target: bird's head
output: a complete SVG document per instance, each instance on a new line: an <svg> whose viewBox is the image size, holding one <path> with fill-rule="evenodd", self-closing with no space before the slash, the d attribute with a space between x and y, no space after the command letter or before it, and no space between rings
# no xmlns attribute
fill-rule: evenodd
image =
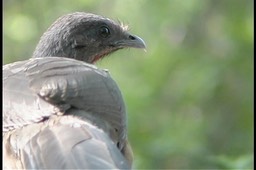
<svg viewBox="0 0 256 170"><path fill-rule="evenodd" d="M145 43L139 36L133 35L128 32L127 27L117 23L107 18L93 14L81 12L75 12L77 13L68 14L61 17L56 20L48 29L42 36L33 54L33 57L43 57L54 56L72 58L90 63L93 63L107 55L119 49L126 48L145 48Z"/></svg>

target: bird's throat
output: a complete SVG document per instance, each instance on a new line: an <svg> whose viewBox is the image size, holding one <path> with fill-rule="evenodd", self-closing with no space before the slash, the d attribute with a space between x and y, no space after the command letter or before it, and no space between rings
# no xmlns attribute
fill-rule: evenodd
<svg viewBox="0 0 256 170"><path fill-rule="evenodd" d="M110 48L106 49L102 51L99 53L98 53L93 57L92 61L93 65L95 63L100 59L101 59L110 54L113 53L113 52L118 50L118 48Z"/></svg>

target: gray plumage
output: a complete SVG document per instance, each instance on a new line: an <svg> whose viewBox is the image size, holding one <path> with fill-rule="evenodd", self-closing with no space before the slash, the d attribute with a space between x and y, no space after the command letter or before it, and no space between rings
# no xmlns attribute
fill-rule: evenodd
<svg viewBox="0 0 256 170"><path fill-rule="evenodd" d="M139 37L135 35L131 35L128 31L128 26L120 25L113 21L107 18L92 14L80 12L76 12L71 14L65 15L56 20L47 30L42 36L33 54L33 57L41 57L54 56L72 58L90 63L94 63L99 59L115 51L120 49L129 47L136 48L145 48L145 44L143 40Z"/></svg>
<svg viewBox="0 0 256 170"><path fill-rule="evenodd" d="M42 36L31 59L4 65L3 70L3 144L4 168L43 169L114 169L126 169L131 167L132 154L127 137L127 125L125 105L120 91L117 85L106 70L102 70L88 63L93 63L116 50L128 47L145 48L145 44L142 39L136 36L129 34L125 28L108 19L97 15L80 12L66 15L58 19Z"/></svg>

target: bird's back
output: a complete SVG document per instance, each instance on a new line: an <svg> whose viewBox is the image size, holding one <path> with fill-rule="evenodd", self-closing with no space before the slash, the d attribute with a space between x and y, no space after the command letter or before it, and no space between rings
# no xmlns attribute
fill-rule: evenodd
<svg viewBox="0 0 256 170"><path fill-rule="evenodd" d="M46 58L34 58L4 66L3 73L4 99L3 120L4 156L6 161L4 164L6 168L43 168L47 169L56 168L78 168L82 169L103 168L128 168L129 164L122 151L126 150L127 145L126 126L126 116L124 104L120 90L107 71L98 69L94 66L72 59L56 57L50 57Z"/></svg>

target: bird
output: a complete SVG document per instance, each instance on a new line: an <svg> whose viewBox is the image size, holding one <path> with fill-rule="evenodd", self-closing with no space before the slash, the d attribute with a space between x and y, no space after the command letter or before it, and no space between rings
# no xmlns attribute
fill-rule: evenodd
<svg viewBox="0 0 256 170"><path fill-rule="evenodd" d="M145 49L146 45L143 39L130 33L128 27L123 24L99 15L83 12L73 12L59 17L42 35L33 53L32 57L25 60L3 65L3 169L128 169L132 168L133 156L132 150L128 140L127 131L127 116L125 103L121 91L108 70L99 68L94 64L99 60L112 53L123 48L138 48Z"/></svg>

